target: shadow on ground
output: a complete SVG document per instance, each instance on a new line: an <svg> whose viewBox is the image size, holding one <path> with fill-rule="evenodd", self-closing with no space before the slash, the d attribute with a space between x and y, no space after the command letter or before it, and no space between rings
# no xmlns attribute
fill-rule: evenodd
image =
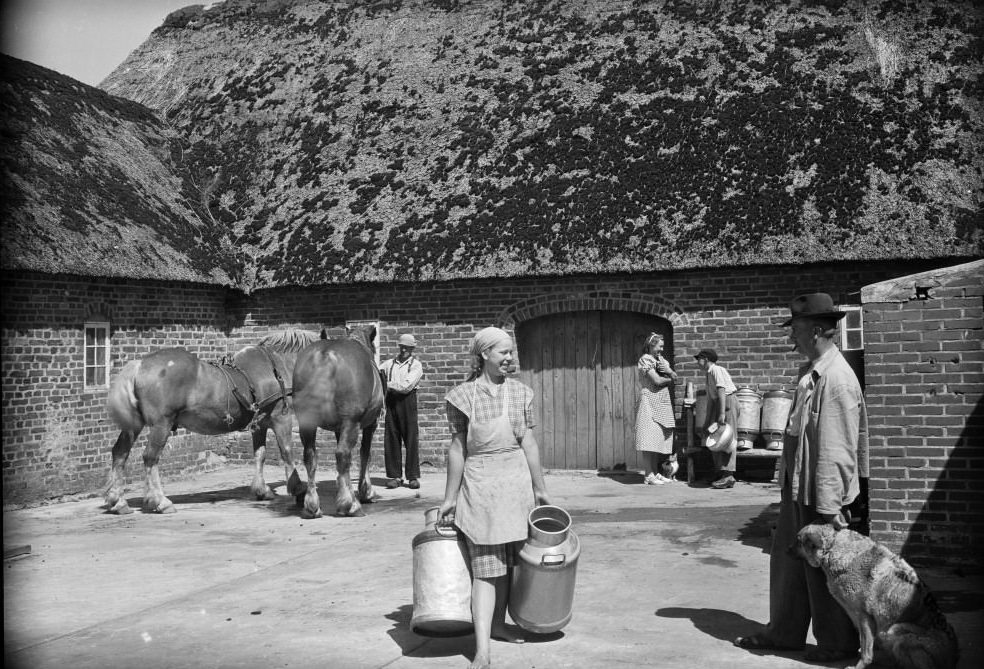
<svg viewBox="0 0 984 669"><path fill-rule="evenodd" d="M168 493L165 487L165 493L179 511L181 506L190 505L218 504L228 502L238 502L258 508L265 509L274 514L285 517L300 516L300 507L294 498L286 493L286 481L268 482L269 487L278 493L276 498L268 501L255 499L249 484L222 489L199 491L192 493ZM317 488L321 510L324 515L335 515L335 496L338 488L336 480L317 481ZM136 511L141 511L143 500L142 494L126 498L128 505ZM373 502L362 506L366 511L373 507L387 505L379 497L378 492L374 492ZM369 479L375 489L384 487L388 479L377 477Z"/></svg>
<svg viewBox="0 0 984 669"><path fill-rule="evenodd" d="M428 658L462 656L470 659L474 649L474 639L472 634L438 635L420 635L412 631L410 624L413 612L413 606L408 604L402 606L385 616L394 623L387 633L400 648L403 656L418 658Z"/></svg>

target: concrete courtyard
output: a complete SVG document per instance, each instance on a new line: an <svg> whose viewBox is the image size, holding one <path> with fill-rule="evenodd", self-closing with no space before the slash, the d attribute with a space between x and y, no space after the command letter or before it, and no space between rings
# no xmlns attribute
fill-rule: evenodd
<svg viewBox="0 0 984 669"><path fill-rule="evenodd" d="M334 473L329 467L319 471L323 518L304 521L273 467L267 473L280 495L272 502L253 501L248 494L251 467L230 465L218 471L164 484L177 514L109 516L96 496L4 511L4 665L36 669L319 667L346 669L424 669L467 666L473 650L473 636L435 638L414 634L409 625L413 607L412 538L424 529L424 511L441 503L445 474L439 470L424 471L421 490L386 490L380 472L374 476L378 498L360 519L333 517ZM750 652L733 647L732 638L758 630L768 619L768 548L779 492L769 480L740 481L734 489L720 491L682 481L661 486L643 486L640 476L557 471L546 476L553 503L568 510L581 543L572 622L558 633L530 637L525 645L494 643L494 666L505 669L558 669L568 667L718 667L759 669L812 666L798 653ZM980 575L941 570L923 573L959 635L962 648L961 669L983 666L984 594ZM139 510L142 482L131 482L127 500Z"/></svg>

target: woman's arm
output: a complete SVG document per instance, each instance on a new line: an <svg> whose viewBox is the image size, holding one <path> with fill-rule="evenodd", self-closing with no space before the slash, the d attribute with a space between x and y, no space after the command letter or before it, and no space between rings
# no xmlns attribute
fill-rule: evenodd
<svg viewBox="0 0 984 669"><path fill-rule="evenodd" d="M451 441L448 452L447 473L445 495L439 510L439 518L443 519L455 510L458 493L461 485L464 466L464 445L467 432L458 432L453 435Z"/></svg>
<svg viewBox="0 0 984 669"><path fill-rule="evenodd" d="M663 376L654 368L649 368L646 373L648 377L658 389L666 386L672 385L674 382L673 378Z"/></svg>
<svg viewBox="0 0 984 669"><path fill-rule="evenodd" d="M676 382L678 378L677 374L673 370L668 361L664 358L661 355L657 360L659 373L663 376L670 378L672 382Z"/></svg>
<svg viewBox="0 0 984 669"><path fill-rule="evenodd" d="M525 454L530 471L534 494L537 504L543 505L550 504L546 489L540 460L539 447L531 429L527 429L522 439L521 446Z"/></svg>

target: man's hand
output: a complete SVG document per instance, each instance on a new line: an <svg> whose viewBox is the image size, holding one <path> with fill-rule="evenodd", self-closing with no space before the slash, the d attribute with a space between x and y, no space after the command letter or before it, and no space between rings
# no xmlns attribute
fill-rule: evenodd
<svg viewBox="0 0 984 669"><path fill-rule="evenodd" d="M840 530L848 528L849 524L841 512L836 514L821 514L825 522L833 526L835 530Z"/></svg>

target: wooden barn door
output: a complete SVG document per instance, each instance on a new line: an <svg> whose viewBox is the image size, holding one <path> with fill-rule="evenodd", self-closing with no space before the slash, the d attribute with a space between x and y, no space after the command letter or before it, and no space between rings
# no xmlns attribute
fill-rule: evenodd
<svg viewBox="0 0 984 669"><path fill-rule="evenodd" d="M664 355L672 362L672 333L668 322L655 316L629 312L579 311L546 316L519 324L516 329L517 343L521 379L533 388L537 426L534 431L540 446L544 466L557 469L609 469L623 462L630 470L639 466L634 448L635 417L638 388L635 369L645 337L651 332L663 333L666 343Z"/></svg>

